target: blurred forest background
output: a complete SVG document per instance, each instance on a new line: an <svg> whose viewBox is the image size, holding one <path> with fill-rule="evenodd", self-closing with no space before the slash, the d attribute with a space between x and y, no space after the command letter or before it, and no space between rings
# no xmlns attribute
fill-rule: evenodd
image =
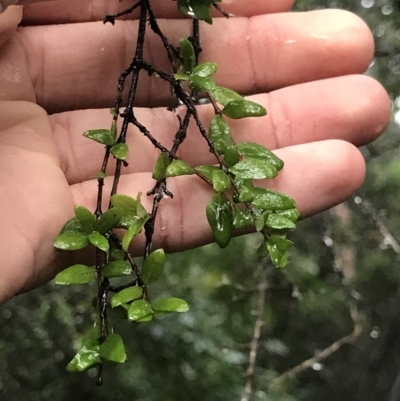
<svg viewBox="0 0 400 401"><path fill-rule="evenodd" d="M191 312L136 326L123 323L119 329L127 344L129 360L127 364L106 372L103 388L96 388L93 369L82 375L66 373L65 367L74 354L72 346L79 334L88 327L91 313L91 295L87 293L87 287L57 288L52 284L17 298L0 308L0 401L78 401L82 400L195 401L239 400L244 387L249 352L259 301L265 295L262 307L263 322L255 371L254 401L400 401L400 161L400 5L398 0L297 0L295 10L337 7L354 11L367 21L373 31L379 53L367 72L384 84L391 96L393 115L387 134L362 150L368 162L367 180L359 192L345 203L331 210L302 222L291 236L296 245L285 270L266 269L254 259L258 238L251 235L235 239L228 249L223 251L213 245L169 256L165 275L153 293L181 296L191 304ZM346 344L326 359L309 361L310 369L299 369L298 374L283 374L343 337L344 341L356 339L355 344ZM263 290L264 275L267 270L265 294Z"/></svg>

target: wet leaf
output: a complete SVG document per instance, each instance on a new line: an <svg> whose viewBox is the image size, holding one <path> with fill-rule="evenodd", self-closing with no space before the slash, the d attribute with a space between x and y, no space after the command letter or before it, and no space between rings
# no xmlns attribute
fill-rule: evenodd
<svg viewBox="0 0 400 401"><path fill-rule="evenodd" d="M237 209L236 211L235 209L233 224L235 229L239 229L254 224L252 215L248 211L244 211Z"/></svg>
<svg viewBox="0 0 400 401"><path fill-rule="evenodd" d="M99 350L100 352L100 346L98 340L91 340L86 342L75 356L67 366L67 371L72 372L82 372L88 369L101 363L100 355Z"/></svg>
<svg viewBox="0 0 400 401"><path fill-rule="evenodd" d="M204 166L199 166L194 169L204 176L209 180L212 181L212 175L214 171L219 170L219 167L215 166L203 165Z"/></svg>
<svg viewBox="0 0 400 401"><path fill-rule="evenodd" d="M111 300L111 304L112 308L122 305L141 298L143 293L143 288L139 286L134 286L122 290L114 295Z"/></svg>
<svg viewBox="0 0 400 401"><path fill-rule="evenodd" d="M143 300L139 300L132 302L129 307L128 314L128 319L131 321L137 321L142 319L148 316L153 314L153 310L151 306L147 301Z"/></svg>
<svg viewBox="0 0 400 401"><path fill-rule="evenodd" d="M92 244L96 247L104 252L108 252L109 250L109 243L107 239L97 231L92 232L94 233L89 234L88 238L91 244Z"/></svg>
<svg viewBox="0 0 400 401"><path fill-rule="evenodd" d="M199 75L191 75L189 78L189 87L195 91L198 92L203 92L212 91L215 87L215 83L211 78L198 76Z"/></svg>
<svg viewBox="0 0 400 401"><path fill-rule="evenodd" d="M157 249L149 254L147 258L144 260L143 265L141 277L146 284L150 284L155 283L162 273L164 266L166 257L163 249Z"/></svg>
<svg viewBox="0 0 400 401"><path fill-rule="evenodd" d="M129 248L129 246L133 238L140 233L149 217L145 217L147 218L141 218L135 219L131 225L129 227L122 240L122 249L127 252Z"/></svg>
<svg viewBox="0 0 400 401"><path fill-rule="evenodd" d="M137 217L146 217L148 216L147 212L141 204L140 199L140 194L138 194L137 199L124 195L116 194L111 197L111 202L114 207L113 209L117 210L120 216L119 227L128 229L132 225L137 223Z"/></svg>
<svg viewBox="0 0 400 401"><path fill-rule="evenodd" d="M222 111L224 115L230 118L235 119L239 119L249 117L256 117L265 116L267 113L265 108L257 103L245 100L233 100L227 104Z"/></svg>
<svg viewBox="0 0 400 401"><path fill-rule="evenodd" d="M130 275L134 272L132 272L132 268L129 262L128 261L120 260L115 260L113 261L108 263L103 267L102 271L102 275L107 278L121 277L124 276Z"/></svg>
<svg viewBox="0 0 400 401"><path fill-rule="evenodd" d="M219 154L224 154L227 148L234 145L233 139L231 135L231 131L229 126L226 122L221 116L217 115L212 120L210 124L209 133L210 140L212 141L216 149Z"/></svg>
<svg viewBox="0 0 400 401"><path fill-rule="evenodd" d="M71 266L57 274L54 280L56 284L61 285L76 285L85 284L91 281L95 277L96 273L94 266L89 266L81 264L78 264Z"/></svg>
<svg viewBox="0 0 400 401"><path fill-rule="evenodd" d="M173 160L168 166L165 173L166 177L172 177L185 175L189 175L193 174L195 170L185 162L181 160Z"/></svg>
<svg viewBox="0 0 400 401"><path fill-rule="evenodd" d="M55 248L62 250L77 250L82 249L89 245L89 241L88 236L80 232L75 231L71 232L66 232L56 237L54 244Z"/></svg>
<svg viewBox="0 0 400 401"><path fill-rule="evenodd" d="M82 206L75 206L74 209L76 217L80 223L83 231L87 234L89 234L95 230L96 222L95 218L92 212L90 211L86 208Z"/></svg>
<svg viewBox="0 0 400 401"><path fill-rule="evenodd" d="M65 223L60 232L60 234L68 233L73 232L81 232L81 234L83 230L81 225L79 221L76 217L73 217Z"/></svg>
<svg viewBox="0 0 400 401"><path fill-rule="evenodd" d="M229 170L237 177L241 179L267 179L276 177L278 175L278 171L271 165L264 161L258 159L246 158L244 160L240 161L233 166Z"/></svg>
<svg viewBox="0 0 400 401"><path fill-rule="evenodd" d="M230 168L237 164L240 160L240 155L236 146L237 145L233 145L226 148L224 155L224 162L226 166Z"/></svg>
<svg viewBox="0 0 400 401"><path fill-rule="evenodd" d="M100 346L99 354L101 358L112 362L119 363L124 363L127 358L123 341L121 335L114 333L108 334L104 342Z"/></svg>
<svg viewBox="0 0 400 401"><path fill-rule="evenodd" d="M96 231L97 231L102 234L104 234L108 232L112 229L118 227L121 217L119 210L116 208L112 208L103 213L102 215L97 223Z"/></svg>
<svg viewBox="0 0 400 401"><path fill-rule="evenodd" d="M229 189L231 186L231 181L229 176L223 171L219 169L215 170L212 174L212 179L214 191L219 192L217 193L222 193Z"/></svg>
<svg viewBox="0 0 400 401"><path fill-rule="evenodd" d="M265 225L270 229L282 230L286 230L296 228L296 224L291 220L279 214L270 214L267 219Z"/></svg>
<svg viewBox="0 0 400 401"><path fill-rule="evenodd" d="M189 79L189 75L180 73L176 73L175 72L174 77L176 80L180 80L187 81Z"/></svg>
<svg viewBox="0 0 400 401"><path fill-rule="evenodd" d="M276 236L274 235L269 238L267 242L267 248L271 258L272 263L276 266L282 268L286 266L288 259L288 249L293 245L292 241L287 240L285 237Z"/></svg>
<svg viewBox="0 0 400 401"><path fill-rule="evenodd" d="M263 146L258 144L249 142L244 143L239 143L237 146L242 155L248 158L257 159L266 162L274 167L278 171L282 169L285 163L280 159L272 152Z"/></svg>
<svg viewBox="0 0 400 401"><path fill-rule="evenodd" d="M191 74L194 74L200 77L209 77L213 75L217 72L218 68L218 64L211 62L205 62L198 65L193 69L193 73Z"/></svg>
<svg viewBox="0 0 400 401"><path fill-rule="evenodd" d="M215 195L207 206L206 211L207 218L210 225L216 241L221 248L225 248L229 243L232 236L233 224L233 215L231 206L229 200L225 196L221 195Z"/></svg>
<svg viewBox="0 0 400 401"><path fill-rule="evenodd" d="M280 215L285 217L295 223L297 222L300 216L300 214L298 210L296 209L291 209L287 210L278 212L279 214Z"/></svg>
<svg viewBox="0 0 400 401"><path fill-rule="evenodd" d="M121 160L126 160L129 154L129 149L126 143L119 143L114 145L113 145L110 150L110 152L116 159Z"/></svg>
<svg viewBox="0 0 400 401"><path fill-rule="evenodd" d="M180 41L180 53L183 61L183 65L184 71L187 74L191 74L195 66L195 53L192 44L188 39L184 38L183 37Z"/></svg>
<svg viewBox="0 0 400 401"><path fill-rule="evenodd" d="M170 163L169 155L165 152L161 152L156 162L153 172L152 178L158 181L166 178L165 173L166 173L166 169Z"/></svg>
<svg viewBox="0 0 400 401"><path fill-rule="evenodd" d="M217 103L222 104L220 105L224 106L233 101L244 100L244 98L239 94L229 89L222 87L217 86L217 87L212 90L212 95Z"/></svg>
<svg viewBox="0 0 400 401"><path fill-rule="evenodd" d="M261 209L266 210L279 211L291 209L295 209L296 205L293 199L288 196L272 190L261 188L254 188L254 198L252 202L255 206Z"/></svg>
<svg viewBox="0 0 400 401"><path fill-rule="evenodd" d="M100 129L96 130L91 130L87 131L83 134L84 136L97 142L107 146L111 146L115 144L116 142L116 136L114 131L113 130L105 129Z"/></svg>
<svg viewBox="0 0 400 401"><path fill-rule="evenodd" d="M175 298L171 297L171 298L158 299L152 303L152 307L155 312L165 312L163 313L179 312L181 313L190 311L189 310L189 306L185 300L179 298Z"/></svg>

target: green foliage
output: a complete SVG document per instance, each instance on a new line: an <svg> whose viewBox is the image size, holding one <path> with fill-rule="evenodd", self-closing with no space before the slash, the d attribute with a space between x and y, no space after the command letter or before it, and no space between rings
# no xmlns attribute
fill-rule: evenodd
<svg viewBox="0 0 400 401"><path fill-rule="evenodd" d="M70 267L57 274L54 280L56 284L61 285L72 285L85 284L91 281L95 276L95 270L94 266L87 266L82 264L78 264Z"/></svg>
<svg viewBox="0 0 400 401"><path fill-rule="evenodd" d="M165 261L166 256L163 249L159 249L150 253L144 261L143 263L142 276L143 281L148 285L156 282L162 273L164 267Z"/></svg>

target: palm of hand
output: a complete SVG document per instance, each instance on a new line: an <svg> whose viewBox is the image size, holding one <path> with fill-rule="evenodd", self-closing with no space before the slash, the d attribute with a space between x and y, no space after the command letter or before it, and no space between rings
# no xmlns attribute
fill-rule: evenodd
<svg viewBox="0 0 400 401"><path fill-rule="evenodd" d="M93 210L95 206L96 188L95 174L99 170L103 151L102 147L82 137L84 130L109 127L110 121L108 108L114 104L116 78L126 66L134 48L135 20L105 27L99 22L107 11L105 2L97 2L98 8L89 10L86 2L59 1L27 7L23 23L46 25L22 27L16 32L20 8L10 8L0 19L0 59L2 99L0 107L0 183L2 190L0 201L0 279L0 303L19 292L43 283L70 262L63 252L62 259L53 251L53 241L65 221L73 215L73 204L81 204ZM286 163L282 175L267 185L295 197L303 216L314 214L343 200L361 184L364 174L364 162L355 147L372 140L385 129L390 111L387 95L375 81L359 75L370 63L373 45L368 29L355 17L345 12L328 11L300 14L268 14L289 9L291 1L253 1L245 6L243 1L235 0L229 4L229 11L248 18L215 21L214 27L204 27L202 33L205 60L216 61L221 67L216 79L223 85L244 93L254 93L256 101L264 104L270 113L268 117L233 124L233 132L237 141L255 141L274 149ZM171 251L181 250L209 242L211 237L203 211L211 193L195 177L182 177L171 180L169 187L175 195L174 200L163 201L155 247L161 246ZM144 76L138 95L138 118L164 143L171 144L177 118L160 106L169 105L168 89ZM133 128L127 138L131 146L130 165L124 172L119 191L132 196L152 188L151 172L157 153ZM156 12L167 20L161 24L167 35L176 41L190 32L188 22L176 20L175 5L155 0ZM180 156L193 165L211 163L212 158L193 127L193 133L181 149ZM160 44L151 35L147 55L151 59L161 57L160 65L166 64ZM206 122L211 116L211 110L204 106L199 112ZM78 21L90 21L80 24L67 24ZM274 89L268 96L263 92Z"/></svg>

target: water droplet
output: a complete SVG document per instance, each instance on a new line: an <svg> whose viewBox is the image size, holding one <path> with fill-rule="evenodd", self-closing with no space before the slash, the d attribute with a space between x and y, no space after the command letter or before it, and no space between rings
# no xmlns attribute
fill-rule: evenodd
<svg viewBox="0 0 400 401"><path fill-rule="evenodd" d="M384 6L383 6L381 10L382 14L386 15L390 15L393 11L393 7L390 5L386 5Z"/></svg>
<svg viewBox="0 0 400 401"><path fill-rule="evenodd" d="M380 331L379 327L374 327L370 333L370 337L374 339L378 338L380 335Z"/></svg>
<svg viewBox="0 0 400 401"><path fill-rule="evenodd" d="M375 2L375 0L361 0L361 5L365 8L370 8L374 6Z"/></svg>
<svg viewBox="0 0 400 401"><path fill-rule="evenodd" d="M312 369L316 371L319 371L323 370L324 366L322 364L318 363L315 363L312 365Z"/></svg>
<svg viewBox="0 0 400 401"><path fill-rule="evenodd" d="M355 196L354 199L354 203L358 205L362 203L363 201L361 197L359 196Z"/></svg>

